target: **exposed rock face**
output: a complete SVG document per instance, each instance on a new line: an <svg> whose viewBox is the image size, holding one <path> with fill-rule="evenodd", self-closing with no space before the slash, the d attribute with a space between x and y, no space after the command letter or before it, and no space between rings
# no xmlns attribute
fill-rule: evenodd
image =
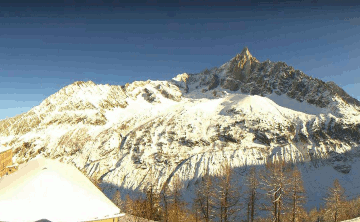
<svg viewBox="0 0 360 222"><path fill-rule="evenodd" d="M342 175L360 176L351 167L359 160L360 128L359 102L350 96L334 83L326 83L318 79L312 78L282 62L260 62L245 48L242 52L221 67L207 69L197 74L183 73L168 81L138 81L122 86L98 85L92 82L76 82L60 90L26 113L0 122L0 142L13 148L15 154L14 161L18 163L26 162L39 154L73 164L90 175L101 179L105 191L110 198L114 191L119 188L124 192L140 190L155 177L158 190L176 174L186 183L184 187L191 187L196 179L202 176L208 168L212 175L219 170L222 162L227 161L238 170L240 176L250 165L263 165L266 161L277 158L303 165L305 177L312 178L312 171L321 172L329 167ZM327 181L322 185L317 181L310 179L306 182L313 191L323 192Z"/></svg>
<svg viewBox="0 0 360 222"><path fill-rule="evenodd" d="M283 62L275 62L266 61L261 63L256 58L252 56L246 46L241 53L237 55L222 67L208 70L196 75L190 75L190 80L186 87L193 82L199 82L198 87L207 86L207 90L211 90L217 87L220 82L222 88L247 94L264 96L272 94L285 95L300 102L304 101L319 107L332 109L334 115L341 117L344 115L339 108L344 103L354 105L354 109L359 109L355 107L360 106L360 102L350 96L343 90L333 82L326 83L318 79L306 75Z"/></svg>
<svg viewBox="0 0 360 222"><path fill-rule="evenodd" d="M243 82L250 78L250 74L254 71L255 67L259 64L259 61L251 55L247 47L245 47L240 54L236 55L230 62L230 67L229 71L234 79L239 80Z"/></svg>
<svg viewBox="0 0 360 222"><path fill-rule="evenodd" d="M337 95L343 99L346 102L353 105L360 106L360 102L356 99L348 95L344 90L334 83L334 82L331 81L326 83L328 87L328 88L333 94Z"/></svg>

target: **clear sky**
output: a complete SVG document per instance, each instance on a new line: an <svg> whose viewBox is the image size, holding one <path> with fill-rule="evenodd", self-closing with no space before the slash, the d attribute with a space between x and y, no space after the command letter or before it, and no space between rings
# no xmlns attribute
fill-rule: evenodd
<svg viewBox="0 0 360 222"><path fill-rule="evenodd" d="M193 73L225 63L247 46L252 54L259 60L283 61L311 76L327 81L334 81L357 99L360 99L360 13L360 7L343 0L327 1L316 0L302 1L229 1L195 1L181 0L177 2L150 0L146 1L88 0L43 1L39 0L34 3L8 0L0 2L0 120L25 112L65 86L79 80L105 84L123 84L137 80L167 80L182 72Z"/></svg>

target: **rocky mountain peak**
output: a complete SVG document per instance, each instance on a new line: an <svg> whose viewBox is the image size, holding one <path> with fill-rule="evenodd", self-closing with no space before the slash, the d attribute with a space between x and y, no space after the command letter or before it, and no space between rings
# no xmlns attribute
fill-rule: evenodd
<svg viewBox="0 0 360 222"><path fill-rule="evenodd" d="M245 60L243 59L247 60L251 60L252 57L253 59L253 57L248 48L249 47L244 47L241 53L239 54L237 54L237 59L240 60Z"/></svg>
<svg viewBox="0 0 360 222"><path fill-rule="evenodd" d="M177 76L172 79L176 81L181 81L186 82L189 77L190 76L186 73L181 73L183 74L178 74Z"/></svg>
<svg viewBox="0 0 360 222"><path fill-rule="evenodd" d="M235 60L238 62L243 61L243 63L244 63L248 62L246 61L259 62L255 57L253 57L248 48L249 47L244 47L240 54L237 54L234 59Z"/></svg>
<svg viewBox="0 0 360 222"><path fill-rule="evenodd" d="M230 62L230 76L235 79L238 80L242 81L246 79L250 76L252 68L255 67L253 66L259 63L259 62L256 58L252 56L248 48L246 47L245 46L241 53L236 55Z"/></svg>

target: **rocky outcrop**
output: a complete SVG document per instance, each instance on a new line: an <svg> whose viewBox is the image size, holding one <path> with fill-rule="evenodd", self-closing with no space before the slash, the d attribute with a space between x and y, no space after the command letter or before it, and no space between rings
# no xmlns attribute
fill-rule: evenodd
<svg viewBox="0 0 360 222"><path fill-rule="evenodd" d="M252 56L247 47L245 47L240 54L236 55L230 62L230 66L229 71L230 77L231 77L237 80L244 82L251 77L251 75L254 71L257 66L258 66L259 62L257 59Z"/></svg>
<svg viewBox="0 0 360 222"><path fill-rule="evenodd" d="M321 108L327 108L332 111L332 114L339 117L343 117L344 113L338 107L350 105L359 112L360 102L348 94L333 82L326 83L319 79L311 77L298 70L297 70L283 62L271 62L268 60L264 62L259 62L256 58L252 56L247 47L245 47L240 54L238 54L227 63L226 67L214 68L210 70L206 70L198 74L193 74L189 76L189 80L186 85L188 93L189 85L195 84L197 89L206 86L206 91L214 89L219 86L224 89L232 91L239 91L246 94L266 96L272 94L285 95L300 102L306 102ZM225 73L222 75L219 73Z"/></svg>

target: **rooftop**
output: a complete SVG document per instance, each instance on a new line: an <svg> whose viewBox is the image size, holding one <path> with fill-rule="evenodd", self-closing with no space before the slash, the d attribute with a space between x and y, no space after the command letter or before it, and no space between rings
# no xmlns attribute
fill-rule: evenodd
<svg viewBox="0 0 360 222"><path fill-rule="evenodd" d="M27 221L36 221L44 219L51 221L68 221L68 222L96 220L121 216L119 208L115 205L78 170L74 167L57 161L40 157L32 160L25 164L20 165L18 171L10 175L0 179L0 221L10 221L14 222Z"/></svg>
<svg viewBox="0 0 360 222"><path fill-rule="evenodd" d="M11 147L8 147L0 144L0 153L2 153L3 152L11 149Z"/></svg>

